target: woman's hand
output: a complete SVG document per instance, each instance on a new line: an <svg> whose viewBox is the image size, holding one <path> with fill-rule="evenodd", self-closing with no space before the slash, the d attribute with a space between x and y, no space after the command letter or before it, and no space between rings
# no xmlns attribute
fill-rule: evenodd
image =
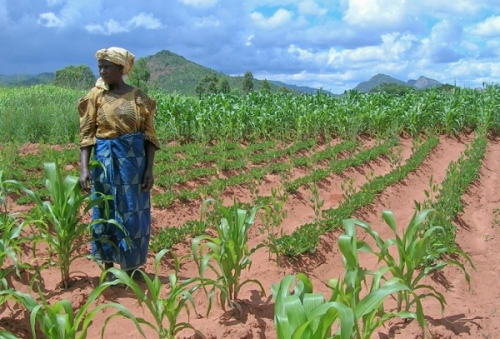
<svg viewBox="0 0 500 339"><path fill-rule="evenodd" d="M142 189L144 192L148 191L152 189L154 183L154 179L153 172L152 168L150 169L146 169L144 175L142 185Z"/></svg>
<svg viewBox="0 0 500 339"><path fill-rule="evenodd" d="M80 175L80 183L81 189L85 190L89 190L90 189L92 184L91 179L90 173L87 167L86 169L82 169Z"/></svg>
<svg viewBox="0 0 500 339"><path fill-rule="evenodd" d="M80 153L80 186L82 190L89 190L91 187L92 183L89 168L89 160L92 149L93 146L89 146L81 148Z"/></svg>

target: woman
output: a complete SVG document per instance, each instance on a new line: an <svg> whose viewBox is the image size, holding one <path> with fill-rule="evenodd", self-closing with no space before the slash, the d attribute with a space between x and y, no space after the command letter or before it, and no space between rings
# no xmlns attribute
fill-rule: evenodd
<svg viewBox="0 0 500 339"><path fill-rule="evenodd" d="M93 190L112 196L109 218L117 220L125 228L127 235L113 224L99 224L93 227L92 254L99 261L103 263L105 269L112 268L115 261L124 270L130 274L146 262L149 244L151 215L150 204L150 190L154 184L153 171L154 155L159 146L153 124L153 116L156 110L156 102L143 91L124 82L123 77L131 71L134 65L135 58L133 54L123 48L114 47L96 51L100 77L88 94L79 101L78 108L80 116L80 152L81 168L80 181L82 189L87 189L93 184ZM89 171L89 160L93 149L94 158L103 164L105 169L99 167ZM93 207L92 219L104 218L104 209L100 207ZM108 275L108 279L114 279L113 275Z"/></svg>

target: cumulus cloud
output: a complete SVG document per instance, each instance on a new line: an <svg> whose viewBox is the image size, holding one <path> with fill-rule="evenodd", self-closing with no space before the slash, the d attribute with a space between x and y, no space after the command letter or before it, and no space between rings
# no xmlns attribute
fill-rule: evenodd
<svg viewBox="0 0 500 339"><path fill-rule="evenodd" d="M322 8L316 4L314 0L307 0L300 2L298 5L298 10L300 15L311 16L318 16L324 15L327 13L327 9Z"/></svg>
<svg viewBox="0 0 500 339"><path fill-rule="evenodd" d="M133 17L127 24L127 26L139 27L143 27L147 29L158 29L163 28L163 26L160 20L156 19L151 13L141 13L136 16Z"/></svg>
<svg viewBox="0 0 500 339"><path fill-rule="evenodd" d="M404 22L407 12L406 13L407 6L405 6L406 0L373 0L369 1L363 0L348 0L348 8L343 18L346 23L356 26L364 27L376 25L377 26L393 26Z"/></svg>
<svg viewBox="0 0 500 339"><path fill-rule="evenodd" d="M422 55L432 63L448 63L457 61L462 57L458 49L461 45L463 34L463 30L459 23L446 20L442 21L437 23L433 27L430 36L422 41Z"/></svg>
<svg viewBox="0 0 500 339"><path fill-rule="evenodd" d="M487 37L493 37L500 36L500 16L491 16L471 29L470 33L475 35Z"/></svg>
<svg viewBox="0 0 500 339"><path fill-rule="evenodd" d="M271 17L267 18L259 12L253 12L250 16L254 23L258 26L262 28L271 30L284 25L288 24L292 19L293 13L285 9L281 8L274 13Z"/></svg>
<svg viewBox="0 0 500 339"><path fill-rule="evenodd" d="M50 28L59 28L75 26L80 24L83 17L91 13L95 13L95 11L100 11L101 7L100 5L102 0L48 0L47 3L49 7L56 7L60 5L60 10L58 11L53 10L39 14L37 22L40 25Z"/></svg>
<svg viewBox="0 0 500 339"><path fill-rule="evenodd" d="M148 13L140 13L129 20L125 22L119 22L113 19L108 20L108 21L102 24L89 24L84 27L87 32L94 34L110 35L127 32L131 31L134 28L140 28L140 27L151 30L163 28L161 21L155 18L152 14Z"/></svg>
<svg viewBox="0 0 500 339"><path fill-rule="evenodd" d="M65 24L65 20L59 18L55 13L51 12L46 12L48 13L43 13L39 15L38 24L39 24L43 26L51 28L54 27L64 27L66 23Z"/></svg>

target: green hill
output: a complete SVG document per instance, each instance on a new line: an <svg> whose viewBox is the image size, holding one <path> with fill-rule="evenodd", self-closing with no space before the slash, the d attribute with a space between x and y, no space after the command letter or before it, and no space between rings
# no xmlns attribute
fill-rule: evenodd
<svg viewBox="0 0 500 339"><path fill-rule="evenodd" d="M146 63L151 73L150 84L167 92L175 92L186 95L196 96L195 88L203 76L215 73L219 77L225 77L228 81L232 92L242 93L243 76L230 76L200 65L188 60L181 56L166 50L162 50L154 55L145 57ZM261 89L263 81L254 78L253 82L254 86L253 90L257 91ZM283 84L291 93L299 94L305 92L299 90L295 87ZM269 81L272 93L278 90L282 86L278 86Z"/></svg>

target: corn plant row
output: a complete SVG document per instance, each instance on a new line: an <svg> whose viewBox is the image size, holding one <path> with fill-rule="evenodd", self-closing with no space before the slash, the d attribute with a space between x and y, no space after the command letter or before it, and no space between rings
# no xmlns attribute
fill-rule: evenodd
<svg viewBox="0 0 500 339"><path fill-rule="evenodd" d="M455 240L456 234L456 227L453 222L459 212L463 212L463 207L461 199L472 181L478 180L479 172L485 154L488 140L483 133L479 132L468 148L464 152L456 162L451 162L447 169L445 179L442 181L440 190L430 179L430 190L426 192L426 199L421 203L415 202L417 210L432 208L439 212L434 214L431 220L432 224L443 226L443 231L435 235L428 247L433 248L434 244L440 244L446 246L448 252L458 251ZM442 253L434 253L434 256L428 260L433 260L442 255Z"/></svg>
<svg viewBox="0 0 500 339"><path fill-rule="evenodd" d="M180 242L185 240L187 236L199 235L208 227L201 221L189 221L179 227L166 227L161 229L151 237L151 249L156 252L164 248L170 248ZM335 165L332 166L333 171L342 171L349 167L349 165L358 166L383 154L387 154L398 141L393 139L389 142L361 152L352 159L345 159L337 162L332 161ZM355 141L347 141L321 152L325 152L331 157L345 151L352 151L360 144ZM211 190L201 187L194 191L182 190L177 194L172 194L171 203L176 199L183 200L181 199L200 198L200 192L204 191L206 195ZM234 176L228 179L219 179L212 181L211 185L217 186L220 182L221 187L225 189L229 183L233 183L234 185L248 183L248 179L238 182L240 176ZM253 169L249 172L255 171L257 173L252 177L260 179L268 173L272 172L273 165L269 165L267 168L259 169ZM324 159L323 155L319 155L316 159ZM167 193L159 197L167 196Z"/></svg>
<svg viewBox="0 0 500 339"><path fill-rule="evenodd" d="M184 202L198 199L202 197L217 196L221 194L228 187L236 185L240 185L262 180L268 173L278 173L284 171L288 171L295 163L292 158L290 164L278 163L273 163L261 168L257 167L251 168L247 171L230 177L226 179L218 178L211 180L209 184L199 186L194 190L181 189L177 191L170 190L164 193L156 194L153 198L153 203L160 208L164 208L170 205L177 200ZM317 157L313 156L313 161L320 161L317 159L325 159L328 157L336 157L340 152L351 151L359 144L357 142L349 141L344 142L322 151ZM311 139L307 142L301 142L287 149L268 152L272 155L279 157L292 154L305 149L314 146L315 140ZM167 179L172 185L174 181L181 182L186 182L194 177L188 178L181 174L165 176L160 175L158 179L159 185L163 185ZM213 171L193 169L190 173L213 173ZM169 171L169 173L177 173L174 171ZM197 180L202 176L196 176Z"/></svg>
<svg viewBox="0 0 500 339"><path fill-rule="evenodd" d="M337 174L341 173L350 167L358 167L383 155L389 154L392 150L393 147L399 144L399 140L394 138L384 143L360 152L355 156L347 159L337 160L335 159L331 161L327 169L316 169L310 174L297 179L291 182L286 183L285 187L288 192L293 193L297 191L301 186L305 186L311 183L315 183L316 184L327 177L332 174Z"/></svg>
<svg viewBox="0 0 500 339"><path fill-rule="evenodd" d="M433 298L438 301L443 313L446 302L444 295L436 290L433 286L422 283L422 279L432 272L441 270L448 265L456 265L463 271L466 281L470 281L469 276L464 266L455 260L443 261L429 266L426 262L427 255L426 248L427 244L442 227L428 224L429 218L435 211L428 209L414 214L408 226L398 228L392 211L385 210L382 214L383 219L393 232L395 238L383 239L369 224L357 219L343 219L344 233L339 236L338 244L345 270L339 278L328 279L327 285L331 290L331 296L328 300L320 293L313 293L312 281L303 273L285 276L278 284L272 284L273 297L275 304L274 321L278 339L290 339L294 338L309 339L351 339L367 339L372 338L376 330L395 317L406 319L416 319L421 328L425 329L426 323L422 299ZM358 255L359 251L376 256L381 267L375 270L367 270L360 265ZM358 227L374 239L376 247L372 248L367 242L358 239L356 233ZM383 305L388 296L394 299L398 302L395 309L387 311ZM394 257L390 248L396 248L398 255ZM464 253L457 253L469 259ZM398 235L398 229L402 231L402 235ZM444 250L441 245L437 251ZM294 291L290 289L295 282Z"/></svg>
<svg viewBox="0 0 500 339"><path fill-rule="evenodd" d="M320 236L325 233L342 226L342 220L349 218L359 209L372 203L376 196L387 187L405 178L410 172L415 171L418 167L429 154L439 144L439 138L435 136L430 136L412 155L404 165L398 167L386 175L379 176L364 184L357 193L352 194L339 204L336 209L323 210L323 219L314 222L305 224L297 228L289 235L285 235L277 239L277 244L280 254L293 259L307 253L314 253L316 248L319 244Z"/></svg>
<svg viewBox="0 0 500 339"><path fill-rule="evenodd" d="M204 173L210 174L217 170L222 171L240 169L248 165L246 158L250 157L250 162L254 163L253 157L258 157L260 164L263 160L261 154L251 155L252 148L245 150L240 148L237 155L233 154L233 161L228 161L228 156L226 152L212 153L205 156L201 156L197 158L188 158L178 161L172 157L168 157L166 161L156 160L157 173L167 172L173 175L159 176L157 183L159 186L171 189L173 185L180 183L184 183L191 179L198 178L202 178L201 174ZM311 138L310 140L298 142L287 148L282 150L267 151L265 156L268 160L292 155L303 150L313 148L316 144L316 140ZM192 168L195 164L204 163L210 163L216 162L215 168L202 170L198 168L182 172L185 168Z"/></svg>
<svg viewBox="0 0 500 339"><path fill-rule="evenodd" d="M320 135L335 135L345 138L355 136L366 132L372 135L397 135L404 131L414 136L424 132L431 132L455 134L487 122L489 130L498 130L498 105L500 94L500 85L486 86L483 91L455 88L449 92L444 92L438 89L431 89L421 92L415 92L399 97L392 97L383 93L363 94L352 91L340 98L323 95L305 95L298 97L280 94L268 96L262 93L253 92L246 96L222 95L207 96L199 100L182 99L182 104L172 100L159 104L159 108L166 114L158 118L162 125L166 125L165 135L174 135L191 140L209 140L222 138L232 140L254 140L267 139L294 140Z"/></svg>

